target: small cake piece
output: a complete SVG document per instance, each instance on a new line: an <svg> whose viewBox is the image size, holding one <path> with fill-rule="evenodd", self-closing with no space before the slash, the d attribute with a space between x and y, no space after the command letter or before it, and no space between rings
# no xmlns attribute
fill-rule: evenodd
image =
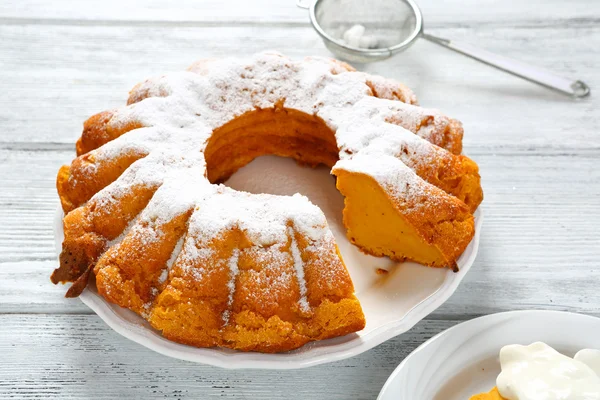
<svg viewBox="0 0 600 400"><path fill-rule="evenodd" d="M419 179L410 168L394 157L381 157L375 162L367 157L356 157L336 163L333 172L337 177L337 187L345 197L344 221L349 239L367 253L377 256L387 256L396 261L415 260L428 266L456 268L456 261L471 240L474 233L474 219L467 205L455 197L449 196L442 190Z"/></svg>
<svg viewBox="0 0 600 400"><path fill-rule="evenodd" d="M471 397L470 400L506 400L499 393L497 387L495 387L490 391L491 392L478 394Z"/></svg>

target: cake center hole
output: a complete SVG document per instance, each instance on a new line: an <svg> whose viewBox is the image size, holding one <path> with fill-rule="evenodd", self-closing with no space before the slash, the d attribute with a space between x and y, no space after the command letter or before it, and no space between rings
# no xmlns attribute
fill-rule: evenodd
<svg viewBox="0 0 600 400"><path fill-rule="evenodd" d="M378 258L364 254L348 240L343 222L344 198L337 189L335 179L330 172L332 167L339 159L335 135L324 122L316 117L293 110L280 108L254 111L245 114L215 130L205 150L208 180L213 183L222 183L236 190L257 194L263 193L285 196L301 193L323 211L358 293L370 287L382 277L374 273L376 267L388 269L396 264L387 258Z"/></svg>
<svg viewBox="0 0 600 400"><path fill-rule="evenodd" d="M331 167L338 161L338 150L334 132L318 117L280 106L267 109L258 109L244 114L232 120L214 131L204 152L207 165L207 177L211 183L224 183L234 189L254 193L268 193L278 195L291 195L298 193L305 195L324 212L330 226L335 231L344 232L342 221L343 197L335 188L335 179L330 173Z"/></svg>
<svg viewBox="0 0 600 400"><path fill-rule="evenodd" d="M369 269L353 267L373 264L372 257L364 254L346 238L346 232L343 222L344 198L337 189L335 179L330 172L332 166L338 161L338 151L334 133L319 118L294 110L281 108L251 111L233 120L214 131L205 151L208 180L213 183L222 183L236 190L257 194L264 193L285 196L301 193L322 210L352 277L362 277L354 281L365 282L366 286L378 276ZM377 258L376 265L384 266L391 261ZM369 274L366 278L362 279L363 274Z"/></svg>
<svg viewBox="0 0 600 400"><path fill-rule="evenodd" d="M322 164L330 168L338 161L338 151L334 133L325 124L320 118L295 110L278 107L279 108L261 109L248 112L227 123L214 131L204 153L206 158L208 180L213 183L220 183L225 181L236 171L257 157L269 154L292 158L301 163L313 166Z"/></svg>
<svg viewBox="0 0 600 400"><path fill-rule="evenodd" d="M387 258L379 258L367 255L363 253L347 239L343 219L344 198L336 188L335 179L330 173L330 168L324 165L320 165L314 168L300 165L291 158L269 155L256 158L233 174L224 184L236 190L258 194L265 193L284 196L299 193L305 196L325 214L329 227L333 234L343 259L353 279L357 293L370 287L387 275L377 275L374 271L378 268L390 270L396 263Z"/></svg>
<svg viewBox="0 0 600 400"><path fill-rule="evenodd" d="M309 198L310 201L321 209L326 217L331 229L345 235L342 220L342 212L344 205L344 198L335 187L335 179L330 173L330 168L323 165L312 168L300 165L292 159L269 155L259 157L240 169L229 178L224 184L236 190L258 194L265 193L280 195L292 195L299 193Z"/></svg>

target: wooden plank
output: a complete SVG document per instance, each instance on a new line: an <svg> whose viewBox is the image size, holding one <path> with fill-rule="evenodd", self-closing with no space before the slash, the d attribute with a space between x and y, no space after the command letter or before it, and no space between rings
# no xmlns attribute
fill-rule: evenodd
<svg viewBox="0 0 600 400"><path fill-rule="evenodd" d="M63 150L62 152L38 151L0 151L0 172L2 188L0 192L0 245L0 262L49 260L55 257L52 226L54 215L59 203L54 184L59 166L69 158L69 152Z"/></svg>
<svg viewBox="0 0 600 400"><path fill-rule="evenodd" d="M371 399L375 398L387 378L404 357L424 341L458 321L426 321L419 324L410 332L379 346L373 350L351 359L308 369L285 371L253 370L225 370L172 359L155 353L118 335L109 328L97 316L15 315L1 315L0 320L0 353L4 356L0 367L0 398L16 397L21 399L39 397L110 399L123 398L209 398L225 396L259 399L286 398Z"/></svg>
<svg viewBox="0 0 600 400"><path fill-rule="evenodd" d="M478 259L456 294L434 315L441 317L480 314L504 310L536 308L558 308L600 314L600 306L594 297L600 282L597 261L600 257L600 239L596 231L600 223L600 170L596 167L600 151L543 152L539 150L497 153L493 150L478 149L472 155L481 168L486 199L483 205L485 216ZM4 190L0 192L0 279L0 312L88 312L78 301L65 301L62 297L64 287L55 288L48 280L48 275L56 265L52 228L52 223L57 204L54 186L54 178L59 165L70 160L71 152L50 146L46 151L0 150L0 174Z"/></svg>
<svg viewBox="0 0 600 400"><path fill-rule="evenodd" d="M46 261L0 262L0 315L4 313L53 313L70 314L75 313L90 314L93 312L79 300L63 298L67 288L62 285L53 285L49 278L51 272L56 266L56 260Z"/></svg>
<svg viewBox="0 0 600 400"><path fill-rule="evenodd" d="M181 70L198 58L210 56L246 55L266 49L278 49L294 57L313 54L328 55L317 35L308 27L163 27L0 25L0 67L3 72L2 85L3 95L0 99L0 143L17 142L43 142L72 144L80 132L82 122L93 113L124 104L129 88L144 78L165 72ZM542 147L557 149L599 147L596 137L600 128L599 99L596 95L582 101L573 101L428 43L422 40L401 55L388 61L364 66L364 70L403 80L416 91L423 105L439 108L464 122L467 133L465 141L468 146L492 149ZM441 35L470 41L506 55L541 65L563 74L587 80L592 87L600 87L600 76L596 72L595 45L600 39L600 26L584 24L575 28L501 28L479 24L439 29Z"/></svg>
<svg viewBox="0 0 600 400"><path fill-rule="evenodd" d="M56 0L51 3L43 0L7 0L0 3L0 19L8 20L17 19L19 23L55 23L59 24L76 23L81 24L122 22L130 25L134 23L158 23L223 24L227 23L236 25L279 22L292 23L308 23L308 12L297 8L295 0L283 1L257 0L250 2L243 0L232 1L206 0L201 1L183 0L173 3L159 0L141 1L96 0L81 2L72 2L68 0ZM453 0L447 1L421 0L419 3L428 26L435 26L439 24L461 24L473 22L498 25L513 26L517 23L555 27L550 21L579 24L586 21L592 21L599 13L598 1L592 0L579 0L566 3L562 0L539 0L515 3L511 3L501 0Z"/></svg>

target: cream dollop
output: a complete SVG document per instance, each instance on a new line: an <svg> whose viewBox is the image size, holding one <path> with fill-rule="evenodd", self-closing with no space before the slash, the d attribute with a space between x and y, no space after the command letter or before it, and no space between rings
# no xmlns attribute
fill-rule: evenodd
<svg viewBox="0 0 600 400"><path fill-rule="evenodd" d="M600 351L594 350L582 350L573 359L564 355L542 342L537 342L528 346L516 345L511 345L503 347L500 352L500 360L502 371L497 380L498 391L505 398L509 400L595 400L600 399Z"/></svg>
<svg viewBox="0 0 600 400"><path fill-rule="evenodd" d="M574 359L581 362L585 364L593 370L596 374L596 375L600 377L600 350L590 349L583 349L578 352L574 357Z"/></svg>

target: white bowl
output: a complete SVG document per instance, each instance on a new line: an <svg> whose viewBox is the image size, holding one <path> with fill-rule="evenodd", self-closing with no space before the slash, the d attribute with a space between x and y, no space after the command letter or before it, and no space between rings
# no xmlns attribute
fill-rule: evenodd
<svg viewBox="0 0 600 400"><path fill-rule="evenodd" d="M409 355L388 378L377 400L411 400L420 399L443 400L468 400L472 395L492 390L500 370L498 355L500 350L504 345L515 344L528 345L537 341L544 342L564 354L572 356L578 351L584 348L600 349L600 318L572 313L553 311L516 311L489 315L461 323L441 333L427 341Z"/></svg>
<svg viewBox="0 0 600 400"><path fill-rule="evenodd" d="M109 326L122 335L159 353L176 358L227 368L258 368L289 369L306 367L348 358L368 350L387 340L407 331L445 302L454 292L470 268L476 257L483 218L480 209L475 213L476 233L472 241L457 262L460 270L457 274L447 269L427 268L414 263L395 264L386 258L378 258L365 255L347 240L341 218L343 206L343 198L335 188L334 179L327 168L298 168L293 160L271 156L258 158L237 172L226 184L236 189L257 193L269 193L285 195L301 192L324 211L353 281L367 320L366 328L358 333L332 339L310 343L297 350L280 354L247 353L215 348L196 348L172 342L164 338L143 319L136 314L106 301L91 285L80 297L83 302L98 314ZM62 212L59 208L56 218L55 231L57 251L61 249L63 237L62 226ZM388 270L388 274L376 274L378 268Z"/></svg>

